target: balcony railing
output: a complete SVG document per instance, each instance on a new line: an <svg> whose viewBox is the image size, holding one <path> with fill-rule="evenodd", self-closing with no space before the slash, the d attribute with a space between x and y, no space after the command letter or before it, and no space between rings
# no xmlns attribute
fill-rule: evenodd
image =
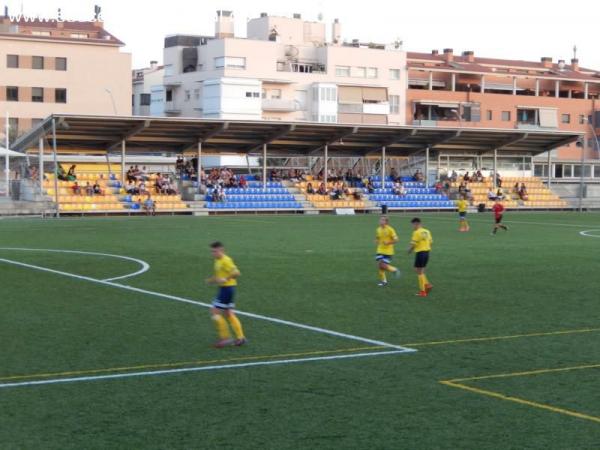
<svg viewBox="0 0 600 450"><path fill-rule="evenodd" d="M338 113L354 113L367 114L390 115L390 107L389 103L339 103L338 106Z"/></svg>
<svg viewBox="0 0 600 450"><path fill-rule="evenodd" d="M284 111L291 112L300 110L300 105L297 101L293 100L281 99L262 99L262 109L265 111Z"/></svg>

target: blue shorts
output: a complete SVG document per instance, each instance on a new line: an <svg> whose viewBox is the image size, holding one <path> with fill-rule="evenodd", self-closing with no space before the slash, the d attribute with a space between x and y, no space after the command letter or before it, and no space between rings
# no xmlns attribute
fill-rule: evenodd
<svg viewBox="0 0 600 450"><path fill-rule="evenodd" d="M465 219L467 214L466 212L459 212L459 218L461 219Z"/></svg>
<svg viewBox="0 0 600 450"><path fill-rule="evenodd" d="M235 306L234 300L235 292L235 286L227 286L225 287L220 287L219 291L216 298L212 302L213 307L218 309L225 310L233 309Z"/></svg>
<svg viewBox="0 0 600 450"><path fill-rule="evenodd" d="M392 255L377 254L375 260L378 262L382 262L385 264L391 264L392 259Z"/></svg>
<svg viewBox="0 0 600 450"><path fill-rule="evenodd" d="M423 252L417 252L415 255L415 262L414 267L417 268L424 268L427 266L429 259L429 254L428 250Z"/></svg>

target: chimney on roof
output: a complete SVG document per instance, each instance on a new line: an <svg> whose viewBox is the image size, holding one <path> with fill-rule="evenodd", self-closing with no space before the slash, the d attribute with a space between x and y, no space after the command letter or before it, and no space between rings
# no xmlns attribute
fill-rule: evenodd
<svg viewBox="0 0 600 450"><path fill-rule="evenodd" d="M261 12L260 15L261 19L262 18L268 17L268 13L264 12Z"/></svg>
<svg viewBox="0 0 600 450"><path fill-rule="evenodd" d="M541 60L542 65L547 68L552 68L553 64L552 59L552 57L542 57Z"/></svg>
<svg viewBox="0 0 600 450"><path fill-rule="evenodd" d="M560 71L564 71L566 66L565 60L559 60L558 62L558 66Z"/></svg>
<svg viewBox="0 0 600 450"><path fill-rule="evenodd" d="M431 52L432 55L435 56L439 55L439 51L437 49L433 49Z"/></svg>
<svg viewBox="0 0 600 450"><path fill-rule="evenodd" d="M571 69L574 71L579 71L579 59L575 58L572 58L571 61Z"/></svg>
<svg viewBox="0 0 600 450"><path fill-rule="evenodd" d="M335 18L332 27L332 43L335 45L340 45L342 41L341 29L341 25L339 21L339 19Z"/></svg>
<svg viewBox="0 0 600 450"><path fill-rule="evenodd" d="M4 10L4 18L9 18L9 9L7 5L5 5Z"/></svg>
<svg viewBox="0 0 600 450"><path fill-rule="evenodd" d="M446 63L447 62L451 62L454 60L453 49L449 48L447 48L443 50L443 51Z"/></svg>
<svg viewBox="0 0 600 450"><path fill-rule="evenodd" d="M294 13L293 15L293 19L301 19L302 17L300 13Z"/></svg>
<svg viewBox="0 0 600 450"><path fill-rule="evenodd" d="M234 37L234 32L233 11L219 10L217 12L217 19L215 25L215 36L217 39L230 38Z"/></svg>
<svg viewBox="0 0 600 450"><path fill-rule="evenodd" d="M156 69L158 65L158 61L152 60L154 61L150 61L150 68L152 69Z"/></svg>
<svg viewBox="0 0 600 450"><path fill-rule="evenodd" d="M473 51L463 51L462 56L469 62L474 62L475 60L475 56Z"/></svg>

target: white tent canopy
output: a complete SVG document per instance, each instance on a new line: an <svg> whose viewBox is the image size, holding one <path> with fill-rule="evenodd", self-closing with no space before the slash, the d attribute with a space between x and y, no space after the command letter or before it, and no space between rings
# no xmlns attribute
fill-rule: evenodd
<svg viewBox="0 0 600 450"><path fill-rule="evenodd" d="M0 157L5 157L7 154L8 152L8 156L12 158L15 157L26 157L26 155L22 153L17 152L10 150L5 149L7 148L1 147L0 148Z"/></svg>

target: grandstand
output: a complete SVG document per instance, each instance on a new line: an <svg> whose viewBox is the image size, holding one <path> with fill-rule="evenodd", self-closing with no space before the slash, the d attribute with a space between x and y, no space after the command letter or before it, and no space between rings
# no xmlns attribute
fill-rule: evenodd
<svg viewBox="0 0 600 450"><path fill-rule="evenodd" d="M180 155L195 158L202 171L202 156L230 154L259 156L262 174L248 174L249 184L245 188L229 187L219 202L213 197L211 189L185 177L179 179L179 195L152 195L159 212L198 214L210 214L224 212L324 212L347 208L361 212L377 211L384 206L391 210L451 210L457 194L455 187L444 193L432 188L442 173L440 166L441 155L462 155L466 152L493 160L492 172L496 172L498 158L532 157L579 139L579 134L559 131L546 131L392 126L350 125L197 119L53 115L23 136L14 145L15 150L34 155L103 155L122 158L120 165L79 165L78 174L80 181L99 181L106 195L100 196L75 195L69 182L54 183L53 166L46 167L40 157L40 173L46 172L46 178L40 180L44 193L54 201L59 212L80 214L91 213L135 213L140 210L140 198L123 192L126 154L171 156ZM325 186L332 187L328 175L328 165L337 160L356 158L372 158L380 152L381 157L373 172L367 174L375 186L369 190L362 184L355 184L342 196L306 194L306 183L272 180L268 177L269 159L295 157L319 160ZM524 180L528 184L529 198L525 201L518 200L507 190L506 206L510 208L539 209L566 208L566 203L553 194L540 178L533 178L531 169L520 178L510 178L513 174L506 174L505 187L517 180ZM401 171L407 195L394 195L387 168L392 159L403 161L405 165ZM474 203L487 203L486 191L495 183L490 179L472 188ZM417 158L425 177L418 182L409 176ZM307 174L306 181L318 174L314 172ZM55 141L57 150L48 151ZM381 183L382 173L386 174L385 183Z"/></svg>

